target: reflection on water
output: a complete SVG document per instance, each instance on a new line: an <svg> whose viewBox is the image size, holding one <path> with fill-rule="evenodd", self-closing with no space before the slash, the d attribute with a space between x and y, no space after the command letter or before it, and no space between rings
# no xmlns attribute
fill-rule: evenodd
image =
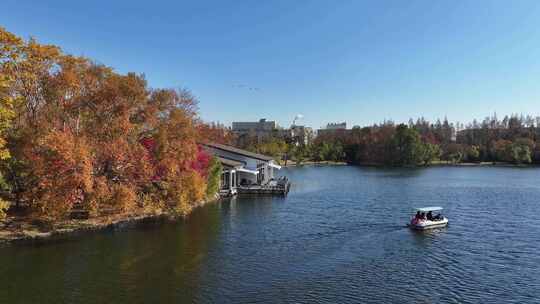
<svg viewBox="0 0 540 304"><path fill-rule="evenodd" d="M198 209L184 222L153 225L140 229L90 234L65 241L37 246L12 246L0 248L0 303L314 303L537 303L540 298L540 196L540 169L494 168L464 168L384 169L338 166L334 167L307 167L281 170L294 182L289 197L235 198ZM450 222L449 227L426 232L413 231L405 228L415 206L442 205Z"/></svg>

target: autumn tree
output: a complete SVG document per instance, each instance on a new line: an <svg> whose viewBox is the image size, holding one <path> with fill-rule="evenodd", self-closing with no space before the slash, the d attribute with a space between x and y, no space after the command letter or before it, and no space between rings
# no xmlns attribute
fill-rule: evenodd
<svg viewBox="0 0 540 304"><path fill-rule="evenodd" d="M28 188L25 194L32 205L38 208L39 212L47 217L56 218L64 216L72 209L75 204L83 202L86 194L90 192L93 186L92 171L92 157L84 138L75 136L70 131L53 131L42 139L38 145L26 152L26 157L29 161L33 181L32 186Z"/></svg>
<svg viewBox="0 0 540 304"><path fill-rule="evenodd" d="M0 162L2 162L2 167L5 167L5 162L10 158L10 154L7 146L6 133L11 124L11 120L13 119L14 115L13 107L14 101L9 95L8 91L10 80L6 75L0 75ZM0 198L0 219L4 217L9 206L8 202ZM5 189L7 186L3 174L0 173L0 186Z"/></svg>
<svg viewBox="0 0 540 304"><path fill-rule="evenodd" d="M95 216L105 209L109 212L131 212L139 208L149 209L169 206L176 210L187 210L194 202L198 203L207 191L208 169L216 170L210 163L210 157L202 155L197 146L198 140L227 140L228 134L222 127L208 126L197 118L197 101L188 90L151 89L142 75L116 73L112 68L93 62L86 58L64 54L58 47L40 44L33 39L25 41L0 28L0 158L2 170L17 202L25 203L42 216L56 218L66 217L73 208L84 208Z"/></svg>

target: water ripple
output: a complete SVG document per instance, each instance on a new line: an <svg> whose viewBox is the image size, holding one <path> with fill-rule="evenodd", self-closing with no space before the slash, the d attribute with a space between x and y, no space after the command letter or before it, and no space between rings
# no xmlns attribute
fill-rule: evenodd
<svg viewBox="0 0 540 304"><path fill-rule="evenodd" d="M36 247L8 247L0 249L0 303L388 303L540 303L540 182L540 169L523 170L512 168L435 168L412 170L340 167L308 167L282 170L295 184L288 198L260 198L236 199L199 208L186 222L118 233L89 235L77 241ZM412 208L423 205L442 205L451 223L448 228L425 232L415 232L405 228Z"/></svg>

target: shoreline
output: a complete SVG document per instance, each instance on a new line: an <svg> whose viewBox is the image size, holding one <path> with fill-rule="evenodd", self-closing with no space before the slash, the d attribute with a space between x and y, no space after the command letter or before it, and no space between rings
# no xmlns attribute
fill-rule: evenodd
<svg viewBox="0 0 540 304"><path fill-rule="evenodd" d="M469 162L455 163L444 161L437 161L426 165L406 166L395 166L387 165L376 163L363 163L351 164L349 165L363 167L388 168L417 168L440 167L536 167L539 165L531 164L520 164L522 165L508 163L486 162L479 162L477 163L473 162Z"/></svg>
<svg viewBox="0 0 540 304"><path fill-rule="evenodd" d="M322 165L334 165L336 166L349 165L349 164L345 162L325 161L318 162L312 161L308 161L298 164L293 161L288 160L286 165L282 164L280 165L285 168L292 167L312 166Z"/></svg>
<svg viewBox="0 0 540 304"><path fill-rule="evenodd" d="M453 167L503 167L524 168L530 168L539 167L540 164L516 164L500 162L470 162L454 163L442 161L438 161L430 164L425 167L433 166L434 167L446 167L444 166Z"/></svg>
<svg viewBox="0 0 540 304"><path fill-rule="evenodd" d="M193 206L189 212L185 214L178 214L166 211L152 211L150 212L140 209L134 212L128 213L93 217L86 219L69 219L61 220L55 223L53 228L45 228L46 224L40 223L39 220L26 217L21 217L12 215L0 220L0 246L14 244L26 244L45 243L63 240L76 236L89 233L134 228L141 225L150 223L173 222L181 220L187 217L196 209L210 203L215 203L219 201L219 194L213 198L199 203Z"/></svg>
<svg viewBox="0 0 540 304"><path fill-rule="evenodd" d="M487 167L491 166L496 167L539 167L540 165L540 164L516 164L500 162L469 162L457 163L441 162L437 162L430 165L437 166L467 166L471 167L472 166L476 166L480 167L482 166Z"/></svg>
<svg viewBox="0 0 540 304"><path fill-rule="evenodd" d="M15 243L43 243L66 239L86 233L123 229L134 228L142 224L166 222L172 222L184 219L190 215L195 209L203 206L209 203L215 203L221 201L218 194L212 198L194 205L188 213L184 214L177 214L173 212L165 211L145 211L142 209L129 213L99 216L86 219L67 219L58 221L54 223L52 229L50 224L41 222L37 219L22 216L10 215L3 219L0 219L0 246ZM496 167L519 168L539 168L540 164L531 164L521 165L506 163L487 162L471 163L455 163L439 161L425 166L408 167L412 168L443 167ZM351 166L381 168L399 168L371 163L350 164L345 162L337 162L329 161L317 162L309 161L298 164L288 161L287 165L281 165L285 168L289 168L307 166Z"/></svg>
<svg viewBox="0 0 540 304"><path fill-rule="evenodd" d="M416 168L439 167L500 167L523 168L533 168L540 167L540 164L516 164L500 162L466 162L454 163L447 161L436 161L431 163L427 165L407 166L392 166L376 163L349 163L345 162L325 161L318 162L310 161L302 162L301 164L297 164L293 161L288 161L286 165L282 164L281 166L285 168L291 167L314 166L354 166L363 167L386 168Z"/></svg>

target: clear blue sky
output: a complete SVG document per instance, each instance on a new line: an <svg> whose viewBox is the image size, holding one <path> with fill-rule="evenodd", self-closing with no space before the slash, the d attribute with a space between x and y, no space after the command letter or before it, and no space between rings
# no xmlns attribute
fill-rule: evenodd
<svg viewBox="0 0 540 304"><path fill-rule="evenodd" d="M290 1L97 1L47 1L1 0L0 25L23 37L35 36L41 42L59 45L68 53L88 56L123 73L130 71L144 73L151 87L186 87L200 99L200 114L206 121L220 121L227 124L236 120L255 120L261 117L277 120L281 125L288 125L296 113L305 115L303 123L317 128L329 122L346 121L349 126L370 124L387 119L402 121L421 116L431 119L447 116L450 120L463 122L484 117L496 111L500 116L512 113L540 115L540 1L358 1Z"/></svg>

